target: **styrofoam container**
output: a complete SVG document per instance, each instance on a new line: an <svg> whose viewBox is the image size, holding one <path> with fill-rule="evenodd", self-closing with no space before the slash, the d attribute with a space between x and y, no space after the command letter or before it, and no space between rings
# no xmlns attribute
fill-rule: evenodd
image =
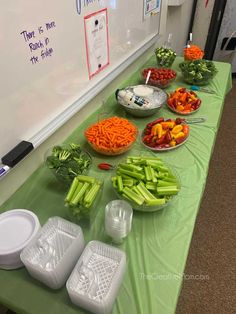
<svg viewBox="0 0 236 314"><path fill-rule="evenodd" d="M100 314L106 314L110 313L122 282L126 267L126 254L121 250L98 241L89 242L76 265L66 284L67 290L72 303L93 313Z"/></svg>
<svg viewBox="0 0 236 314"><path fill-rule="evenodd" d="M24 266L20 258L20 253L36 234L40 228L40 224L38 219L36 215L31 211L24 209L15 209L4 212L0 216L0 268L9 270L12 269L16 269Z"/></svg>
<svg viewBox="0 0 236 314"><path fill-rule="evenodd" d="M53 289L60 289L65 283L83 250L84 248L84 239L82 229L77 225L59 217L51 217L41 229L36 236L22 252L20 256L22 261L27 269L31 276L37 279Z"/></svg>

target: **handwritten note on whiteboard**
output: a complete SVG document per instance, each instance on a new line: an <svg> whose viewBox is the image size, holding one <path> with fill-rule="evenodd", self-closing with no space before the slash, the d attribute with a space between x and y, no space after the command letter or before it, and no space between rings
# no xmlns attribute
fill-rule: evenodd
<svg viewBox="0 0 236 314"><path fill-rule="evenodd" d="M44 61L48 59L48 57L52 56L54 51L51 45L50 38L48 37L51 31L56 28L56 24L55 21L45 22L47 23L38 26L34 29L24 29L20 34L25 42L27 47L30 54L29 60L33 65L39 63L44 60Z"/></svg>
<svg viewBox="0 0 236 314"><path fill-rule="evenodd" d="M87 61L89 76L90 79L95 75L104 69L109 63L109 49L108 30L108 26L107 9L104 9L97 12L91 14L85 17L84 18L85 36Z"/></svg>

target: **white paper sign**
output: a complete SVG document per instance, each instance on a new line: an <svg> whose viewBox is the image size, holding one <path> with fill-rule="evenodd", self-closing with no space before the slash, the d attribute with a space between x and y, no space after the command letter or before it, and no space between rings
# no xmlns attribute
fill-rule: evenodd
<svg viewBox="0 0 236 314"><path fill-rule="evenodd" d="M109 63L109 51L108 30L108 26L107 9L104 9L97 12L91 14L85 17L84 16L85 33L86 49L88 70L90 79L95 75L105 68Z"/></svg>
<svg viewBox="0 0 236 314"><path fill-rule="evenodd" d="M160 10L161 0L144 0L144 18L161 11Z"/></svg>

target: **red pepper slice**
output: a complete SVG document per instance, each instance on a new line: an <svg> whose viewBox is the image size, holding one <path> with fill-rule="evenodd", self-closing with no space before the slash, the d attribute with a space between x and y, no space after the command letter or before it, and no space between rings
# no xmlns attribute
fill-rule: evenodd
<svg viewBox="0 0 236 314"><path fill-rule="evenodd" d="M100 163L99 165L98 163L98 168L102 170L110 170L114 168L114 166L108 163Z"/></svg>
<svg viewBox="0 0 236 314"><path fill-rule="evenodd" d="M159 118L147 124L147 127L151 127L155 125L156 124L160 123L164 121L164 118L162 117Z"/></svg>

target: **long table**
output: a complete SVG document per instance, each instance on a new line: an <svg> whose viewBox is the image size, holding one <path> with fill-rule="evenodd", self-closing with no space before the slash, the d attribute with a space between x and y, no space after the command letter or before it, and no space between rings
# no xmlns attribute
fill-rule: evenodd
<svg viewBox="0 0 236 314"><path fill-rule="evenodd" d="M157 155L174 167L179 174L182 188L175 202L163 209L153 213L134 212L132 231L120 247L127 253L127 271L113 309L113 314L123 313L138 314L150 313L169 314L174 313L183 280L189 279L189 275L193 275L192 279L207 279L207 274L191 274L185 275L184 271L195 222L207 178L208 168L220 122L225 96L232 86L231 73L231 68L229 64L215 62L218 72L214 79L208 87L215 91L214 95L199 93L202 103L201 109L192 116L197 117L205 117L207 121L201 124L191 125L190 136L186 144L172 151L159 153ZM40 314L44 313L57 314L65 314L86 313L81 309L74 306L70 301L65 287L57 291L52 290L30 277L25 268L9 271L0 270L0 302L17 313L25 313ZM82 225L86 242L94 239L111 243L104 230L104 213L105 205L110 201L117 198L112 188L110 172L102 172L95 166L100 162L105 161L116 164L128 154L137 155L144 154L148 152L138 139L131 151L123 155L109 158L98 154L89 147L84 138L83 133L87 126L104 116L119 115L128 118L136 124L141 131L148 122L160 116L167 118L177 117L165 106L154 116L147 118L134 118L125 113L117 104L113 93L108 99L105 106L99 111L95 112L70 135L66 142L72 142L79 143L90 152L93 158L93 165L90 175L101 175L104 179L103 197L98 206L96 217L89 225ZM0 212L16 208L30 209L37 214L41 224L45 223L49 217L60 216L67 219L67 213L63 202L66 190L43 164L28 179L0 208ZM178 65L183 60L178 56L173 67L178 73L177 79L166 91L170 91L180 86L188 87L182 80ZM119 88L139 84L140 76L140 69L136 71ZM155 66L155 60L153 56L143 67Z"/></svg>

